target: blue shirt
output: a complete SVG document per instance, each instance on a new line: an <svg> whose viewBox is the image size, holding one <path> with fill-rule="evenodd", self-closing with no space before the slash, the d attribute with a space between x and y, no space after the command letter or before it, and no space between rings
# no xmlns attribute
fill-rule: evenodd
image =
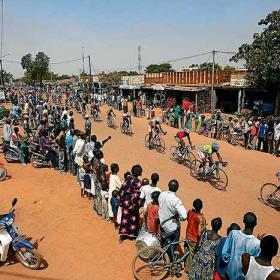
<svg viewBox="0 0 280 280"><path fill-rule="evenodd" d="M263 138L265 137L266 128L266 124L260 124L258 133L258 137Z"/></svg>
<svg viewBox="0 0 280 280"><path fill-rule="evenodd" d="M70 134L69 134L66 139L66 147L68 154L69 152L70 148L72 152L73 148L73 136Z"/></svg>
<svg viewBox="0 0 280 280"><path fill-rule="evenodd" d="M222 256L225 261L228 262L226 269L228 275L231 280L244 280L245 277L242 271L242 265L241 258L244 253L248 253L252 256L258 256L260 252L260 241L256 237L252 235L248 235L244 234L242 230L233 230L227 238L222 250Z"/></svg>

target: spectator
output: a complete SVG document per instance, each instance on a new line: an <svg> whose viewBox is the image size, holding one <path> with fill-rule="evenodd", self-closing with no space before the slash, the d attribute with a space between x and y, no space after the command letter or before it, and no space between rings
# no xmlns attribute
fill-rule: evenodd
<svg viewBox="0 0 280 280"><path fill-rule="evenodd" d="M274 132L274 149L276 150L274 150L276 157L279 157L280 140L280 121L278 117L275 121Z"/></svg>
<svg viewBox="0 0 280 280"><path fill-rule="evenodd" d="M205 230L201 236L198 246L198 250L195 254L193 258L189 273L189 280L212 280L214 276L215 260L215 249L221 237L218 233L222 226L222 222L221 218L216 218L211 221L211 225L212 229L210 230Z"/></svg>
<svg viewBox="0 0 280 280"><path fill-rule="evenodd" d="M187 219L188 224L186 230L186 238L188 241L188 246L189 254L185 262L185 271L187 272L189 271L193 256L198 242L200 238L202 233L206 228L206 221L204 215L200 212L203 207L203 202L199 199L197 199L193 201L193 209L188 212Z"/></svg>
<svg viewBox="0 0 280 280"><path fill-rule="evenodd" d="M162 235L162 241L163 247L170 243L178 241L180 237L180 221L183 221L187 219L187 211L184 206L181 200L177 197L176 193L179 188L179 184L177 180L173 179L174 180L169 181L168 186L169 190L161 193L159 197L159 217ZM175 256L174 251L178 245L171 245L168 250L168 254L171 261L175 261Z"/></svg>
<svg viewBox="0 0 280 280"><path fill-rule="evenodd" d="M158 213L159 209L159 205L158 200L160 193L159 191L155 191L151 193L151 201L148 205L145 214L145 223L147 231L152 234L156 235L156 234L160 235L159 219L159 215Z"/></svg>
<svg viewBox="0 0 280 280"><path fill-rule="evenodd" d="M118 230L117 214L118 216L118 206L119 208L117 196L118 192L119 191L115 190L112 192L112 196L110 200L110 206L109 210L110 208L112 212L112 220L114 224L116 230L117 228Z"/></svg>
<svg viewBox="0 0 280 280"><path fill-rule="evenodd" d="M244 230L233 230L228 236L223 248L222 252L223 260L228 264L226 269L228 277L232 280L240 280L245 279L244 275L241 269L241 257L243 253L248 253L253 256L257 256L260 251L260 242L253 234L254 229L257 224L257 218L255 214L251 212L249 212L244 215L243 223L244 221L245 226Z"/></svg>
<svg viewBox="0 0 280 280"><path fill-rule="evenodd" d="M260 246L261 251L258 257L251 256L245 252L242 256L242 270L245 276L246 280L280 280L280 271L275 269L272 265L272 260L277 254L279 246L277 239L273 235L268 235L261 239Z"/></svg>

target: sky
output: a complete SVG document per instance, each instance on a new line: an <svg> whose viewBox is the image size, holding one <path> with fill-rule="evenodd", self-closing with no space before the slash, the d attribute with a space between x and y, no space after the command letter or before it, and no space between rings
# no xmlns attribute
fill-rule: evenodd
<svg viewBox="0 0 280 280"><path fill-rule="evenodd" d="M90 55L93 67L93 72L120 70L137 70L137 48L141 45L141 52L143 68L151 63L160 63L179 58L217 50L235 52L242 43L251 43L254 32L262 31L257 22L273 10L280 9L280 0L137 0L4 0L3 50L2 55L10 54L2 60L14 61L15 63L3 61L3 67L17 77L23 76L23 71L19 63L23 55L30 53L35 56L37 52L42 51L49 56L52 63L81 59L83 45L85 56ZM79 74L83 66L82 59L75 62L51 65L51 70L60 74ZM173 68L178 69L183 66L210 61L212 57L208 54L202 56L173 63ZM231 65L228 60L230 56L223 54L217 54L217 62L223 65ZM88 62L86 59L84 67L86 72L88 71Z"/></svg>

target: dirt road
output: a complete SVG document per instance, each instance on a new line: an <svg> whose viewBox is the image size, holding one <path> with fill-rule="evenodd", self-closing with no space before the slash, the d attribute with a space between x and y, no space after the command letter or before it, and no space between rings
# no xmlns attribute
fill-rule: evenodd
<svg viewBox="0 0 280 280"><path fill-rule="evenodd" d="M134 242L126 241L122 244L118 244L118 233L113 228L112 224L104 221L92 211L92 201L80 197L80 191L76 184L75 178L69 174L62 176L57 172L47 169L35 169L30 166L24 167L19 164L6 164L1 154L0 160L4 162L12 178L0 184L0 213L4 213L9 209L12 198L17 196L18 202L16 209L16 220L19 225L21 232L31 237L33 242L39 241L39 251L46 261L44 269L37 271L29 271L19 264L3 265L0 269L0 280L30 279L57 280L77 279L82 280L92 279L107 280L133 279L131 271L131 261L135 251ZM101 140L110 135L112 139L104 148L105 159L108 164L116 162L120 165L120 175L129 170L133 164L141 164L143 168L143 177L150 177L152 172L158 172L160 176L159 186L165 190L169 180L175 178L180 182L179 196L183 201L187 209L191 207L194 198L201 198L204 202L204 212L208 221L215 217L223 217L223 235L230 223L236 222L242 225L243 214L248 211L254 211L258 217L258 225L255 233L270 233L280 237L279 222L280 213L264 205L258 200L259 190L264 182L276 182L275 173L280 167L280 160L268 154L252 151L245 151L238 147L234 147L224 142L220 143L222 156L230 163L226 169L229 179L229 185L225 193L211 187L208 183L198 182L189 175L188 169L173 162L169 158L168 152L164 155L144 148L144 138L147 132L147 121L143 119L133 119L133 130L134 134L131 138L120 133L119 129L114 130L107 127L105 114L106 108L102 107L102 117L104 121L93 125L93 132ZM175 129L166 126L167 134L164 139L168 148L174 143ZM211 139L192 134L193 143L198 147L202 144L211 143ZM80 115L75 118L76 126L82 128L84 123ZM120 124L120 114L117 112L117 124ZM182 234L184 234L186 224L182 223Z"/></svg>

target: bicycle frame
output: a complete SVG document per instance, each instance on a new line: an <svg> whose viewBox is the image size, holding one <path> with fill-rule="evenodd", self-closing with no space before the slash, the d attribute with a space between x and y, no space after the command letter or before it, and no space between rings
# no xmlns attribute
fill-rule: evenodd
<svg viewBox="0 0 280 280"><path fill-rule="evenodd" d="M170 269L174 264L177 264L182 262L185 261L185 260L189 254L189 250L186 250L184 253L184 254L174 261L167 264L161 265L162 264L157 262L161 259L162 259L164 254L167 254L168 249L172 246L175 245L177 245L181 243L187 243L189 247L189 242L186 238L185 240L174 241L170 243L164 247L163 246L164 253L160 254L160 255L155 257L156 259L149 262L150 267L151 266L155 266L157 265L162 267L163 266L166 268Z"/></svg>

